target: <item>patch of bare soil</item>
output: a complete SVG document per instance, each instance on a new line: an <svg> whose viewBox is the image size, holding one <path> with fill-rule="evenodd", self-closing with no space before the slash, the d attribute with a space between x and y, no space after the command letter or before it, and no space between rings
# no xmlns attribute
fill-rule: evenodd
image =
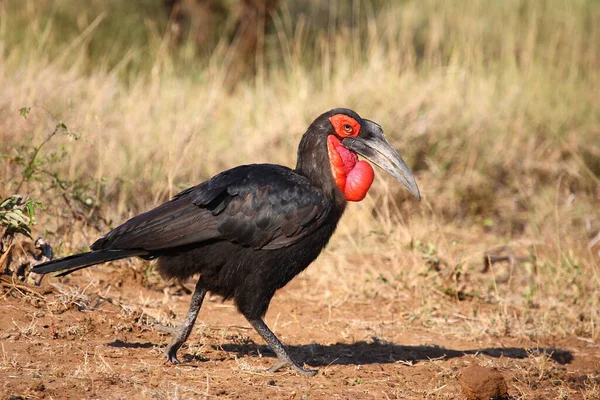
<svg viewBox="0 0 600 400"><path fill-rule="evenodd" d="M274 355L230 303L212 297L206 301L191 337L180 351L181 366L167 364L162 353L170 339L156 324L175 325L185 316L190 296L178 287L148 288L130 268L98 267L69 279L45 281L43 286L30 291L5 284L0 291L0 393L2 398L115 398L334 399L422 399L482 398L481 393L490 388L513 398L592 398L600 384L600 349L598 344L576 338L556 340L551 337L531 340L482 334L469 339L445 332L443 328L421 324L405 316L412 304L405 297L392 300L376 297L369 299L346 299L336 306L304 296L309 279L301 275L275 297L265 320L289 347L295 359L321 371L316 377L306 378L287 371L272 374L260 372L274 363ZM457 315L469 304L457 303ZM465 318L456 324L470 324L469 318Z"/></svg>
<svg viewBox="0 0 600 400"><path fill-rule="evenodd" d="M461 370L460 382L463 393L467 399L472 400L489 400L487 399L499 400L508 398L507 385L503 375L495 368L488 368L475 364Z"/></svg>

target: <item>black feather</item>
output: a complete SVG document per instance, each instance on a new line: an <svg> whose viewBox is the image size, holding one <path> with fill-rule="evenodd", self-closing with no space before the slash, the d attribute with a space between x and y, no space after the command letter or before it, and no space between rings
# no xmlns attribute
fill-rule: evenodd
<svg viewBox="0 0 600 400"><path fill-rule="evenodd" d="M95 251L74 255L33 266L32 272L43 274L66 270L68 271L56 276L63 276L80 269L104 262L117 260L135 256L142 256L148 254L146 250L133 249L129 250L121 250Z"/></svg>

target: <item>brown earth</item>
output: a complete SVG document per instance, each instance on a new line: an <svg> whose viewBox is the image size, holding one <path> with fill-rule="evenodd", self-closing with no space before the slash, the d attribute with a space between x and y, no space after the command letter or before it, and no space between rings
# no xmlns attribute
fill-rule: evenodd
<svg viewBox="0 0 600 400"><path fill-rule="evenodd" d="M477 364L464 368L460 372L460 382L463 393L468 400L489 400L487 399L501 400L508 397L506 382L502 374L495 368L487 368Z"/></svg>
<svg viewBox="0 0 600 400"><path fill-rule="evenodd" d="M274 363L274 356L230 303L212 297L206 301L195 329L186 345L179 352L184 364L177 366L166 364L162 353L169 337L153 326L158 323L175 324L186 314L189 297L179 288L148 284L135 268L114 269L105 265L61 281L46 278L41 288L4 283L0 297L0 392L3 398L139 398L330 399L461 398L460 371L471 364L497 368L506 380L511 398L590 398L600 384L600 345L577 339L537 338L533 341L488 334L467 338L451 333L447 327L470 323L471 318L464 316L470 306L468 302L456 302L456 318L439 321L439 326L425 326L409 316L412 299L339 299L339 307L322 300L305 294L313 283L310 276L302 275L276 295L266 318L267 322L287 345L295 358L321 371L315 378L300 377L288 371L271 374L259 371Z"/></svg>

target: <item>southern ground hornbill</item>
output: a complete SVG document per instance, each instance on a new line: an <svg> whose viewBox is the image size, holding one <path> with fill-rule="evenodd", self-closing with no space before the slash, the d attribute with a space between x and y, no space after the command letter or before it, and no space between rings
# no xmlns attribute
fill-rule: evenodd
<svg viewBox="0 0 600 400"><path fill-rule="evenodd" d="M99 263L135 256L147 259L158 258L157 269L163 278L184 280L199 273L187 316L165 352L171 362L178 363L176 354L191 332L206 293L216 293L225 299L233 298L238 309L277 355L279 361L267 371L274 372L283 367L290 367L298 373L313 375L316 371L304 369L293 361L282 344L262 319L274 294L308 266L319 254L331 237L349 201L359 201L364 198L374 178L373 168L367 162L357 160L360 155L388 172L402 183L419 200L420 194L412 174L399 155L387 142L379 125L348 109L334 109L321 115L309 127L299 144L297 164L294 170L280 165L262 164L239 166L221 173L203 183L185 190L163 205L133 218L108 233L90 246L92 251L37 265L32 271L41 274L60 271L59 277Z"/></svg>

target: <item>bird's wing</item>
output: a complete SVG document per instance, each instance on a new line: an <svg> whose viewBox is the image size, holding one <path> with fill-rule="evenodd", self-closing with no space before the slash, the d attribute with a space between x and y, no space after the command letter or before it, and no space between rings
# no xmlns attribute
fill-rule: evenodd
<svg viewBox="0 0 600 400"><path fill-rule="evenodd" d="M111 231L91 246L92 250L113 249L130 249L161 250L203 242L209 240L227 240L257 249L274 249L287 246L299 240L320 226L331 208L331 203L304 178L285 167L263 164L237 167L224 172L197 186L185 190L177 195L170 201L152 210L137 216Z"/></svg>
<svg viewBox="0 0 600 400"><path fill-rule="evenodd" d="M218 229L222 237L236 243L257 249L275 249L288 246L316 230L325 220L332 207L331 201L325 198L322 193L311 186L307 179L286 168L276 166L266 165L261 168L252 168L245 178L227 186L227 193L213 212L218 218Z"/></svg>

